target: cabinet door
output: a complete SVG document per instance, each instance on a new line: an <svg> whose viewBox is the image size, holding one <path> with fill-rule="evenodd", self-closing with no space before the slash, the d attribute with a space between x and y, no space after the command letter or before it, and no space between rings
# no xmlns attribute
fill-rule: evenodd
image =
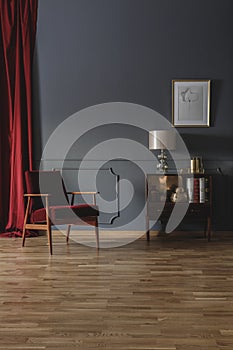
<svg viewBox="0 0 233 350"><path fill-rule="evenodd" d="M158 219L162 213L166 204L169 199L168 196L170 192L169 193L168 186L168 176L164 175L159 175L151 174L147 176L147 192L146 190L147 196L146 198L147 202L147 213L148 217L154 220L154 219Z"/></svg>

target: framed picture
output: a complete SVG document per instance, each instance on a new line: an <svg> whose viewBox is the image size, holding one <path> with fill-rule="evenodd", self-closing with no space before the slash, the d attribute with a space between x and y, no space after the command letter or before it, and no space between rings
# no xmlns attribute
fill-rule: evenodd
<svg viewBox="0 0 233 350"><path fill-rule="evenodd" d="M179 127L210 127L210 80L172 80L172 121L174 126Z"/></svg>

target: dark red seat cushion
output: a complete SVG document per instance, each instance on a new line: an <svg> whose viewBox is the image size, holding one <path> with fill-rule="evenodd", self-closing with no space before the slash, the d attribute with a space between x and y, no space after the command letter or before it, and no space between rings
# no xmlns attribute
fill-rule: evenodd
<svg viewBox="0 0 233 350"><path fill-rule="evenodd" d="M59 222L70 223L75 223L75 219L77 218L77 223L79 218L91 217L95 217L99 215L99 211L97 206L85 204L80 204L82 205L64 206L50 206L49 209L49 215L51 222L55 224L59 224ZM45 208L41 208L34 211L31 216L31 223L42 223L46 221L46 212ZM72 211L75 215L71 215L71 213L70 208Z"/></svg>

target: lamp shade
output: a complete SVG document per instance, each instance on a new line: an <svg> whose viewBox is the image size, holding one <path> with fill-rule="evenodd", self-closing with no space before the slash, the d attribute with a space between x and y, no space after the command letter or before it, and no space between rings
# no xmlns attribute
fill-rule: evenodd
<svg viewBox="0 0 233 350"><path fill-rule="evenodd" d="M149 131L149 149L153 150L160 149L164 149L173 150L175 149L176 141L176 135L174 131L172 130L156 130L152 131Z"/></svg>

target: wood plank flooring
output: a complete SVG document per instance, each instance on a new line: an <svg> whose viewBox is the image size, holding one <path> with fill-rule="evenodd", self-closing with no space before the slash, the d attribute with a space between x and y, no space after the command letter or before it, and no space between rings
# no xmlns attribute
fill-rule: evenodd
<svg viewBox="0 0 233 350"><path fill-rule="evenodd" d="M153 235L149 244L144 237L126 246L109 249L101 249L98 254L96 249L80 245L71 241L66 247L65 238L59 232L54 233L54 255L49 257L46 236L26 239L26 248L21 248L21 238L0 238L0 349L9 350L48 350L96 349L115 350L233 350L233 233L216 233L212 241L208 243L199 233L174 233L166 237Z"/></svg>

